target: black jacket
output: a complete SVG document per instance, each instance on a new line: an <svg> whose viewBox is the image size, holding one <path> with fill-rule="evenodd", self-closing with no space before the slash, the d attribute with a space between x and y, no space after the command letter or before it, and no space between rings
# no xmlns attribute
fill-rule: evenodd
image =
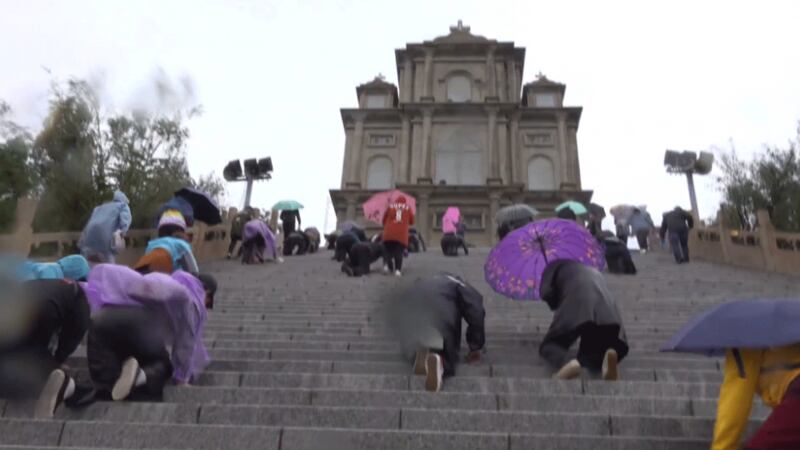
<svg viewBox="0 0 800 450"><path fill-rule="evenodd" d="M628 274L632 275L637 273L636 267L632 259L631 254L626 245L615 237L603 239L601 242L605 249L605 258L609 273L622 274Z"/></svg>
<svg viewBox="0 0 800 450"><path fill-rule="evenodd" d="M664 214L662 217L662 221L660 231L660 238L663 240L667 232L686 232L693 227L693 218L691 214L680 208L675 208L674 210Z"/></svg>
<svg viewBox="0 0 800 450"><path fill-rule="evenodd" d="M73 353L80 343L88 329L90 322L90 308L84 292L77 283L61 280L32 280L24 284L28 300L34 303L36 321L33 325L36 329L32 330L31 339L39 342L30 342L35 345L45 343L54 334L58 334L58 346L54 353L54 357L57 363L61 364Z"/></svg>
<svg viewBox="0 0 800 450"><path fill-rule="evenodd" d="M374 262L383 257L384 253L384 247L382 243L364 242L358 242L352 246L349 252L349 257L351 265L355 266L360 265L366 265L367 267Z"/></svg>
<svg viewBox="0 0 800 450"><path fill-rule="evenodd" d="M479 350L484 347L485 342L483 297L476 289L457 276L445 272L436 276L415 281L403 294L397 303L398 309L393 318L400 327L403 348L414 348L415 332L430 326L440 333L443 339L443 357L445 361L445 375L452 376L459 359L462 333L462 320L467 322L466 339L470 350Z"/></svg>
<svg viewBox="0 0 800 450"><path fill-rule="evenodd" d="M280 218L284 225L284 227L289 226L289 229L295 229L301 225L301 220L300 215L298 210L285 210L280 213Z"/></svg>
<svg viewBox="0 0 800 450"><path fill-rule="evenodd" d="M544 341L573 333L584 324L591 323L598 325L618 325L620 329L618 338L623 343L623 350L619 356L624 357L627 353L626 335L623 326L621 313L614 298L608 288L604 274L577 261L562 260L551 263L545 270L540 287L541 297L555 313L550 327Z"/></svg>

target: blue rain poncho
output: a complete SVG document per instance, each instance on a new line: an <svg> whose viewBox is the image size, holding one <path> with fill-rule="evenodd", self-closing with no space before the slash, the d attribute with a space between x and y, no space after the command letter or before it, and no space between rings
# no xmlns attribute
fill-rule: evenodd
<svg viewBox="0 0 800 450"><path fill-rule="evenodd" d="M59 260L53 263L39 263L28 261L23 264L23 280L52 279L60 279L83 280L88 276L90 269L88 261L82 255L70 255Z"/></svg>
<svg viewBox="0 0 800 450"><path fill-rule="evenodd" d="M84 255L101 254L106 255L115 253L113 234L117 231L126 233L131 225L132 217L128 199L122 191L115 191L112 201L101 205L95 208L80 238L79 247Z"/></svg>
<svg viewBox="0 0 800 450"><path fill-rule="evenodd" d="M189 243L182 239L171 237L162 237L149 241L145 253L145 255L160 247L170 253L173 264L173 271L182 270L195 274L199 273L198 266L194 257Z"/></svg>

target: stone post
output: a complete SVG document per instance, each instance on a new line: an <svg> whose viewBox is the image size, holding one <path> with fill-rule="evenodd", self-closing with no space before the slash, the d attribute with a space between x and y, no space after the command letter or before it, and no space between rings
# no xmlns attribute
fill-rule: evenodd
<svg viewBox="0 0 800 450"><path fill-rule="evenodd" d="M428 184L432 182L431 165L431 140L432 118L432 111L429 107L423 110L423 123L421 151L420 174L418 178L418 183L423 184Z"/></svg>
<svg viewBox="0 0 800 450"><path fill-rule="evenodd" d="M777 268L775 257L778 251L774 225L771 222L768 212L765 210L758 210L757 213L759 246L762 252L763 258L765 262L765 268L770 271L775 271Z"/></svg>
<svg viewBox="0 0 800 450"><path fill-rule="evenodd" d="M6 235L0 233L0 251L5 252L13 253L22 257L27 258L30 253L31 248L34 238L33 228L32 226L38 204L37 200L29 198L20 198L16 204L14 225L10 234Z"/></svg>
<svg viewBox="0 0 800 450"><path fill-rule="evenodd" d="M518 103L520 101L519 94L517 90L517 73L516 62L513 60L509 60L507 63L508 86L509 93L508 100L512 102Z"/></svg>
<svg viewBox="0 0 800 450"><path fill-rule="evenodd" d="M505 64L501 63L500 65L493 65L496 69L498 71L496 79L496 84L499 85L497 90L499 99L499 101L503 102L507 101L508 88L507 87L507 77L505 68Z"/></svg>
<svg viewBox="0 0 800 450"><path fill-rule="evenodd" d="M727 225L725 217L722 211L718 211L717 232L719 233L722 259L725 264L731 264L730 252L730 248L732 245L730 231ZM696 228L690 231L696 237ZM699 224L697 217L694 217L695 223Z"/></svg>

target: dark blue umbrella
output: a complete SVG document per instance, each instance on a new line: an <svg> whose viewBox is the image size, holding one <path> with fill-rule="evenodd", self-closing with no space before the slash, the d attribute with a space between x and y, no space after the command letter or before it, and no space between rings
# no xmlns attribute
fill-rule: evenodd
<svg viewBox="0 0 800 450"><path fill-rule="evenodd" d="M194 215L194 219L202 221L209 225L215 225L222 222L220 210L215 201L206 193L190 187L185 187L175 192L176 197L184 198L192 207Z"/></svg>
<svg viewBox="0 0 800 450"><path fill-rule="evenodd" d="M693 318L662 347L661 351L667 351L716 355L723 354L726 349L744 348L749 349L762 349L800 343L800 300L780 299L753 299L734 301L719 305Z"/></svg>

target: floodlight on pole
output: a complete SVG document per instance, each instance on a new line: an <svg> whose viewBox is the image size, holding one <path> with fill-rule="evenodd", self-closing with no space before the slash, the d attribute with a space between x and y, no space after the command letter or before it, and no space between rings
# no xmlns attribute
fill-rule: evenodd
<svg viewBox="0 0 800 450"><path fill-rule="evenodd" d="M223 176L226 181L231 182L235 182L246 181L245 207L250 206L253 185L254 181L271 179L271 175L273 168L271 157L266 157L260 159L252 158L245 160L243 166L240 160L234 160L229 162L223 171Z"/></svg>
<svg viewBox="0 0 800 450"><path fill-rule="evenodd" d="M693 177L695 173L702 175L709 174L712 168L714 159L713 154L706 152L700 152L699 157L695 152L687 151L682 152L671 150L666 150L664 160L664 164L668 173L686 175L691 205L692 213L695 218L699 218L699 214Z"/></svg>

